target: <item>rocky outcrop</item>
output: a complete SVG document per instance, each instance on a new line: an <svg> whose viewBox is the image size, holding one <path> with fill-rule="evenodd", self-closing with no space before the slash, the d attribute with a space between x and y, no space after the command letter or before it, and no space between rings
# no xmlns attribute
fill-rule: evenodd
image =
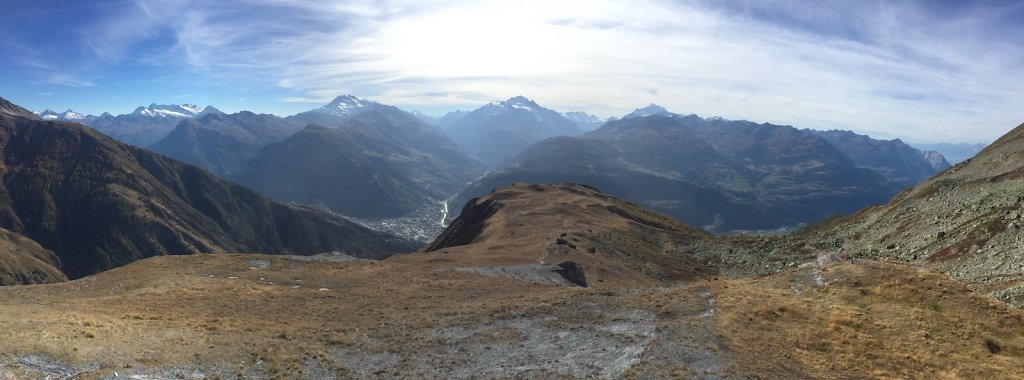
<svg viewBox="0 0 1024 380"><path fill-rule="evenodd" d="M566 261L558 264L558 269L555 269L556 272L568 281L581 287L587 287L589 286L582 266L578 263L571 261Z"/></svg>

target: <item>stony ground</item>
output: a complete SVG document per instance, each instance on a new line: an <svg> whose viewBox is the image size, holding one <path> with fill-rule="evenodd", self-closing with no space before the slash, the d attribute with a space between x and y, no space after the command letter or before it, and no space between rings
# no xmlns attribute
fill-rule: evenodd
<svg viewBox="0 0 1024 380"><path fill-rule="evenodd" d="M799 236L787 238L790 245L796 242L834 242L837 249L858 257L911 262L935 268L968 284L971 288L1017 307L1024 306L1024 196L1024 124L1004 136L973 158L957 165L896 196L889 204L870 208Z"/></svg>

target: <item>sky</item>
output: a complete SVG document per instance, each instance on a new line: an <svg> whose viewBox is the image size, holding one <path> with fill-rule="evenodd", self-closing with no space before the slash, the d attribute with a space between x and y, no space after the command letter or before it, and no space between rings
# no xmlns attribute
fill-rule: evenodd
<svg viewBox="0 0 1024 380"><path fill-rule="evenodd" d="M914 142L990 142L1024 121L1024 1L831 1L827 0L683 1L518 0L514 1L140 0L5 0L0 19L0 96L30 109L121 114L151 103L212 105L230 113L242 110L288 115L318 107L344 93L431 114L475 107L521 94L557 111L583 111L603 117L619 116L654 102L675 112L822 129L847 129L879 138L898 138Z"/></svg>

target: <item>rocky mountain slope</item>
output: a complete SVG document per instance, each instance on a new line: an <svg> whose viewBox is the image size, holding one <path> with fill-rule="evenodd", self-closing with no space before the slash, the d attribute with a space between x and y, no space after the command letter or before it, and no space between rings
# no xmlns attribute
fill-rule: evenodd
<svg viewBox="0 0 1024 380"><path fill-rule="evenodd" d="M845 252L861 257L908 261L940 269L977 290L1017 306L1024 305L1024 216L1024 124L1009 132L975 156L901 193L886 205L869 208L815 232L822 239L838 241Z"/></svg>
<svg viewBox="0 0 1024 380"><path fill-rule="evenodd" d="M940 172L952 166L946 159L943 155L936 151L930 150L926 150L921 152L923 156L932 168L938 172Z"/></svg>
<svg viewBox="0 0 1024 380"><path fill-rule="evenodd" d="M498 165L535 142L554 136L576 136L583 132L579 127L559 113L540 106L531 100L521 96L516 96L505 101L493 102L471 112L460 120L444 130L449 137L471 154L493 167Z"/></svg>
<svg viewBox="0 0 1024 380"><path fill-rule="evenodd" d="M719 119L704 119L694 115L661 115L662 108L651 106L577 138L554 138L539 142L512 158L496 171L476 181L455 199L462 201L485 193L491 189L517 182L546 183L576 182L590 184L610 194L634 201L688 223L717 231L770 229L809 222L832 214L852 212L866 205L885 202L903 187L888 182L877 172L859 167L839 149L816 135L790 127Z"/></svg>
<svg viewBox="0 0 1024 380"><path fill-rule="evenodd" d="M483 171L483 165L467 155L437 129L394 107L380 106L376 110L364 112L332 127L310 126L282 141L268 145L255 156L241 164L238 171L226 177L256 190L272 198L325 207L345 215L368 218L394 217L401 216L426 204L438 205Z"/></svg>
<svg viewBox="0 0 1024 380"><path fill-rule="evenodd" d="M777 274L751 277L741 270L728 276L715 256L734 254L755 261L771 261L759 247L776 241L748 238L719 238L579 185L521 185L498 190L473 202L442 236L421 252L374 262L338 255L310 257L243 255L205 255L157 257L65 284L0 289L0 323L9 339L0 340L0 377L26 377L255 378L286 377L316 379L369 377L460 378L493 377L528 378L835 378L856 377L911 378L1014 378L1024 364L1024 314L976 293L944 275L919 266L847 258L828 253Z"/></svg>
<svg viewBox="0 0 1024 380"><path fill-rule="evenodd" d="M203 252L252 252L307 254L336 250L363 257L383 257L410 247L406 242L321 212L270 201L245 188L225 182L200 169L113 140L80 124L39 120L5 114L0 115L0 149L3 153L2 172L3 185L0 189L0 227L22 234L55 253L68 277L77 278L155 255Z"/></svg>
<svg viewBox="0 0 1024 380"><path fill-rule="evenodd" d="M298 122L267 114L256 114L246 111L233 114L210 114L194 119L188 119L181 122L165 137L153 145L148 149L186 163L198 166L220 176L232 172L243 162L256 155L261 148L271 143L283 140L301 129L303 125Z"/></svg>

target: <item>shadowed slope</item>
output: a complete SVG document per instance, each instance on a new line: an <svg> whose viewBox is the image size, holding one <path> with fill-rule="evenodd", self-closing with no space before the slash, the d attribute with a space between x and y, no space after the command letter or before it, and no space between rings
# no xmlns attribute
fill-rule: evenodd
<svg viewBox="0 0 1024 380"><path fill-rule="evenodd" d="M59 269L60 265L56 255L52 252L43 248L37 243L23 236L0 228L0 286L23 284L33 284L66 281L67 277Z"/></svg>
<svg viewBox="0 0 1024 380"><path fill-rule="evenodd" d="M333 128L311 125L282 141L267 145L256 155L242 164L239 170L226 177L275 199L320 206L345 215L366 218L398 217L427 204L435 205L463 188L464 184L481 173L483 165L466 155L435 127L425 124L409 114L388 105L364 112Z"/></svg>
<svg viewBox="0 0 1024 380"><path fill-rule="evenodd" d="M408 243L318 211L304 209L270 201L247 189L221 180L197 168L113 140L89 128L73 123L44 121L0 115L0 149L3 155L1 172L4 184L0 190L0 227L21 233L56 253L69 277L76 278L154 255L229 251L307 254L335 250L366 257L383 257L411 247Z"/></svg>

